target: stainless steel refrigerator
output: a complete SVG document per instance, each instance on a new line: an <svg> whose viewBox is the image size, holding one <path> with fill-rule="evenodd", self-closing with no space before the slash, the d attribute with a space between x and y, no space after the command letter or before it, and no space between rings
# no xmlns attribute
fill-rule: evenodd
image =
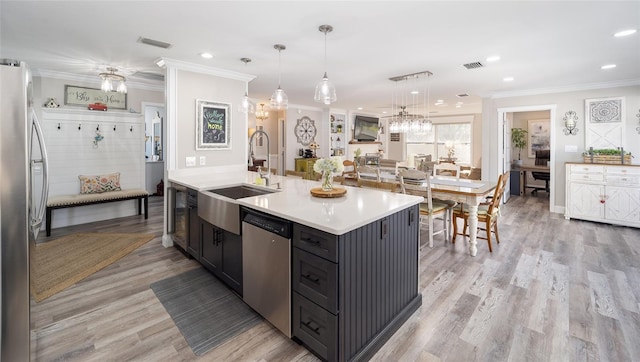
<svg viewBox="0 0 640 362"><path fill-rule="evenodd" d="M30 357L30 313L29 280L30 249L34 246L43 219L48 192L46 153L42 132L32 104L32 77L26 63L2 59L0 63L0 243L0 276L1 280L0 299L0 361L28 361ZM38 189L36 195L34 188Z"/></svg>

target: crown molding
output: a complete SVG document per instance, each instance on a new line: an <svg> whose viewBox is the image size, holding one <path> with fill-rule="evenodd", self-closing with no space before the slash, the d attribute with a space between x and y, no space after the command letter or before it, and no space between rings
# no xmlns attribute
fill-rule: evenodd
<svg viewBox="0 0 640 362"><path fill-rule="evenodd" d="M627 79L629 80L624 80L608 82L593 83L585 84L556 87L534 89L491 93L481 95L481 97L493 99L537 95L542 94L563 93L599 89L621 87L640 85L640 79Z"/></svg>
<svg viewBox="0 0 640 362"><path fill-rule="evenodd" d="M154 62L161 68L170 68L168 67L179 69L226 78L248 82L256 78L256 76L248 74L212 67L196 64L168 58L161 57Z"/></svg>
<svg viewBox="0 0 640 362"><path fill-rule="evenodd" d="M101 81L97 74L94 76L90 76L78 74L54 71L43 69L33 69L32 71L33 75L46 78L65 80L87 83L92 84L96 84L98 89L100 87ZM127 80L126 82L127 88L154 91L164 92L164 84L151 84L143 83Z"/></svg>

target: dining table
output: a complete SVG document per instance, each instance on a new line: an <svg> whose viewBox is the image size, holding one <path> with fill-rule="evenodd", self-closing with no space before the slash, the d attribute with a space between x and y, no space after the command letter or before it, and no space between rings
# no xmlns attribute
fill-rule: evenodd
<svg viewBox="0 0 640 362"><path fill-rule="evenodd" d="M492 195L496 186L496 182L477 180L459 179L454 177L438 176L430 176L432 197L444 200L450 200L466 204L468 208L469 244L468 249L471 256L477 256L477 241L478 209L479 205L486 200L488 196ZM398 176L390 173L380 173L379 176L380 181L387 182L399 182ZM407 180L405 184L414 185L420 187L426 187L426 180ZM360 177L375 179L379 175L362 173Z"/></svg>

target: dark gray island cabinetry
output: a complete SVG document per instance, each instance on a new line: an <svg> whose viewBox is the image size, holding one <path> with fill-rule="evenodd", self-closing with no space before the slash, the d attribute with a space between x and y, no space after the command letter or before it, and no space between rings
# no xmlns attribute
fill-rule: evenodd
<svg viewBox="0 0 640 362"><path fill-rule="evenodd" d="M419 237L418 206L415 205L341 235L335 235L296 223L293 227L292 287L293 291L292 330L295 338L324 360L335 361L367 360L381 347L421 304L421 296L418 292L418 249Z"/></svg>

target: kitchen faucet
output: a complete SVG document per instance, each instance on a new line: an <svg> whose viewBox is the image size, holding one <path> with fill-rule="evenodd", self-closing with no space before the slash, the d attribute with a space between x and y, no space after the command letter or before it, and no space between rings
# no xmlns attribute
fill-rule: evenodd
<svg viewBox="0 0 640 362"><path fill-rule="evenodd" d="M266 138L267 144L267 170L266 174L262 173L261 168L258 168L258 172L261 178L265 180L265 185L269 187L270 167L270 159L269 155L270 143L269 137L267 133L261 130L256 130L251 136L249 140L249 154L250 156L249 161L249 165L253 167L253 140L255 136L259 133L263 134Z"/></svg>

